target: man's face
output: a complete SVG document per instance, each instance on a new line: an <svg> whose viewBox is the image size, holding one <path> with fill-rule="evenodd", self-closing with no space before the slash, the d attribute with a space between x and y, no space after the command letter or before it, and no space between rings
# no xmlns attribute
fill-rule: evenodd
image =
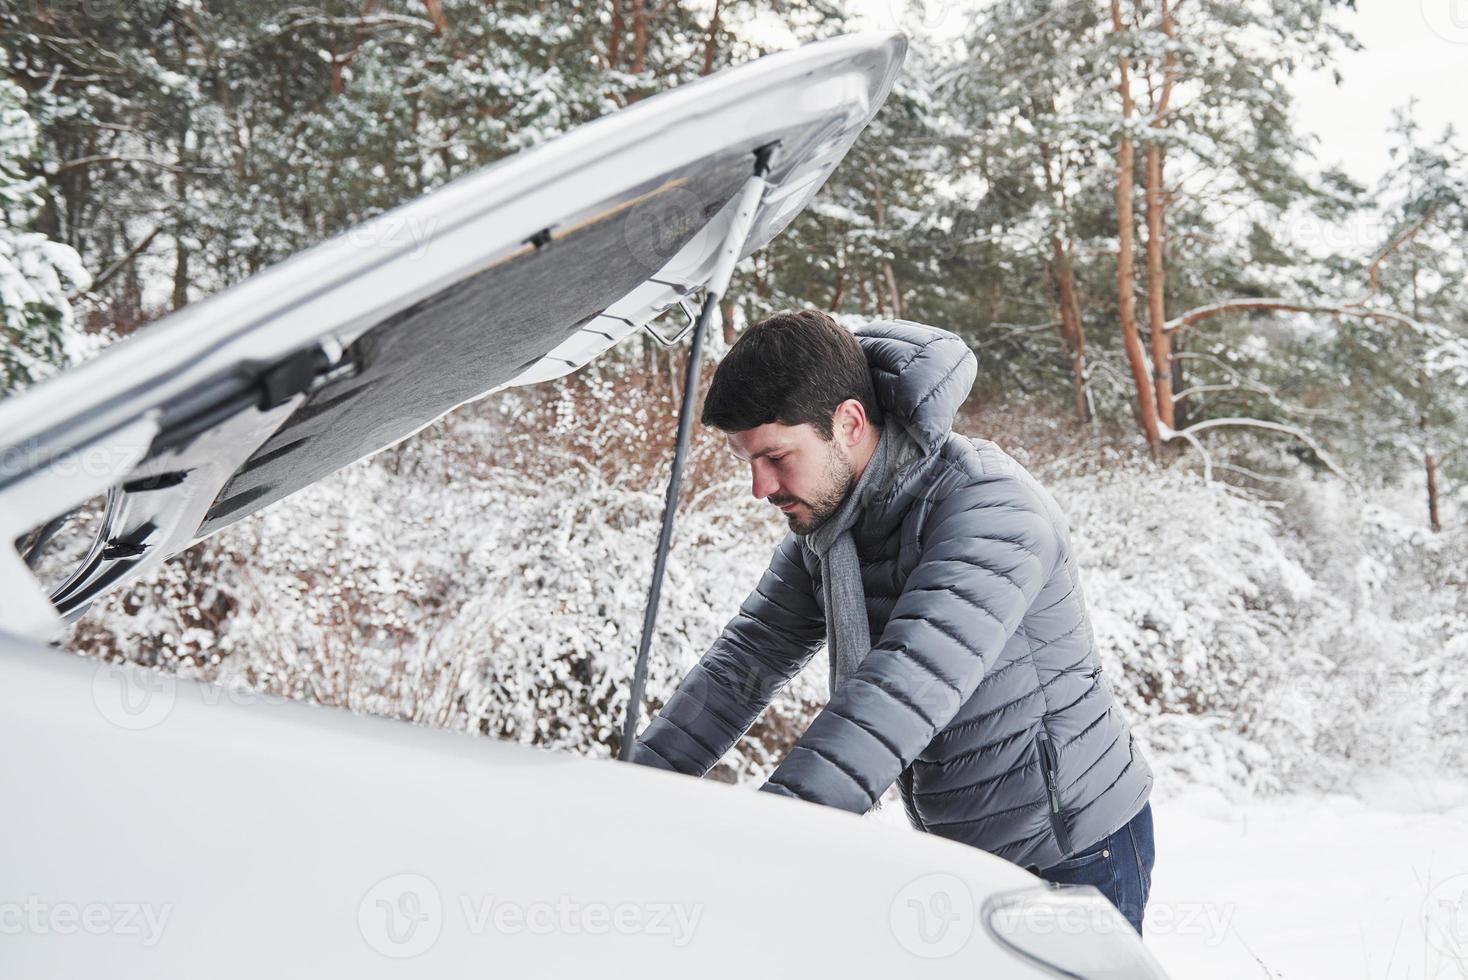
<svg viewBox="0 0 1468 980"><path fill-rule="evenodd" d="M839 507L855 483L855 470L849 455L838 439L824 440L817 429L808 424L789 426L776 422L725 435L735 457L750 463L753 495L780 508L791 530L798 534L809 534Z"/></svg>

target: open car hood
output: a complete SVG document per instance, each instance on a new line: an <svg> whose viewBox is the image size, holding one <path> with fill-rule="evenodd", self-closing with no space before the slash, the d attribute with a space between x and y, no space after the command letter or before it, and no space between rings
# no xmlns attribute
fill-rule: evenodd
<svg viewBox="0 0 1468 980"><path fill-rule="evenodd" d="M764 194L742 253L755 252L782 230L818 190L888 95L906 50L902 35L850 35L772 55L651 98L470 174L155 323L85 363L0 404L0 611L4 630L46 638L97 597L237 520L417 431L457 406L505 387L551 379L576 369L698 291L707 282L757 150L776 144ZM97 538L64 581L39 585L17 547L20 536L103 494L106 500Z"/></svg>

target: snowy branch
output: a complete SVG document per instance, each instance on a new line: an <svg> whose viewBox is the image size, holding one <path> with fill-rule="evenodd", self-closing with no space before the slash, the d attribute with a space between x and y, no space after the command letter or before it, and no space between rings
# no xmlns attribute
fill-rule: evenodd
<svg viewBox="0 0 1468 980"><path fill-rule="evenodd" d="M284 12L278 21L266 27L266 31L289 31L305 27L318 26L341 28L368 28L384 26L405 26L432 33L438 29L433 21L413 16L387 13L369 14L358 16L332 16L307 8L293 8Z"/></svg>
<svg viewBox="0 0 1468 980"><path fill-rule="evenodd" d="M71 170L102 163L135 163L175 173L211 175L221 173L219 168L200 168L180 167L143 157L104 155L96 155L79 158L61 163L47 163L43 169L48 176L55 176Z"/></svg>
<svg viewBox="0 0 1468 980"><path fill-rule="evenodd" d="M1320 313L1397 322L1425 335L1432 332L1414 319L1403 314L1357 304L1312 304L1276 297L1235 299L1192 309L1168 321L1163 329L1170 334L1207 319L1227 313L1257 311Z"/></svg>
<svg viewBox="0 0 1468 980"><path fill-rule="evenodd" d="M1435 203L1425 211L1422 216L1400 235L1390 242L1387 246L1373 261L1368 271L1368 295L1374 295L1379 289L1379 270L1384 261L1399 248L1406 244L1432 220L1438 208Z"/></svg>
<svg viewBox="0 0 1468 980"><path fill-rule="evenodd" d="M1212 480L1212 464L1211 459L1194 434L1213 428L1226 427L1257 428L1284 433L1293 436L1305 444L1324 465L1349 485L1354 485L1350 478L1317 441L1301 428L1267 420L1240 417L1206 419L1181 430L1174 430L1159 422L1160 436L1165 442L1181 438L1191 443L1204 456L1205 480Z"/></svg>
<svg viewBox="0 0 1468 980"><path fill-rule="evenodd" d="M136 244L130 247L127 252L93 280L90 287L86 292L95 293L131 262L149 246L161 231L161 226L155 226ZM81 290L69 296L68 299L74 301L84 294Z"/></svg>
<svg viewBox="0 0 1468 980"><path fill-rule="evenodd" d="M1329 417L1334 414L1328 411L1289 404L1280 399L1276 390L1257 381L1248 378L1232 366L1214 355L1201 352L1181 351L1173 353L1174 360L1185 359L1202 360L1213 364L1228 374L1233 381L1228 384L1209 384L1192 386L1174 395L1174 402L1181 402L1190 395L1214 391L1225 391L1246 390L1265 396L1270 403L1286 413L1317 417Z"/></svg>

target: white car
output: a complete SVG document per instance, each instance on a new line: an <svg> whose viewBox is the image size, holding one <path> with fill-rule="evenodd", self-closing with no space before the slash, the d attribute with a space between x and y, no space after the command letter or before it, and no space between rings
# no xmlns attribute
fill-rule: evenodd
<svg viewBox="0 0 1468 980"><path fill-rule="evenodd" d="M575 976L890 976L1148 978L1164 975L1125 921L1094 889L1055 888L999 857L929 835L897 832L843 812L640 767L573 757L226 689L53 651L45 643L94 599L259 508L414 432L466 400L571 371L696 293L719 294L734 262L770 240L803 208L884 101L906 50L902 36L858 34L775 55L648 100L464 178L173 316L0 406L0 777L6 792L0 836L0 975L7 978L394 977ZM59 518L90 503L101 516L95 539L59 579L41 584L31 568Z"/></svg>

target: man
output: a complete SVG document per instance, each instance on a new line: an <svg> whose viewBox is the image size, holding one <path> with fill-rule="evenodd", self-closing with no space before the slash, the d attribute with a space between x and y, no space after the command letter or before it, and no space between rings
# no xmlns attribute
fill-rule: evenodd
<svg viewBox="0 0 1468 980"><path fill-rule="evenodd" d="M906 321L875 322L852 334L822 312L779 313L745 331L719 365L703 406L702 422L722 430L733 453L751 467L753 495L780 508L790 526L760 583L634 746L634 762L702 776L747 730L778 691L826 643L831 661L831 698L761 789L859 813L868 811L895 781L914 827L990 851L1055 881L1097 885L1140 932L1152 867L1151 774L1101 673L1065 519L1051 495L996 444L952 433L953 418L974 382L978 363L965 344L950 332Z"/></svg>

